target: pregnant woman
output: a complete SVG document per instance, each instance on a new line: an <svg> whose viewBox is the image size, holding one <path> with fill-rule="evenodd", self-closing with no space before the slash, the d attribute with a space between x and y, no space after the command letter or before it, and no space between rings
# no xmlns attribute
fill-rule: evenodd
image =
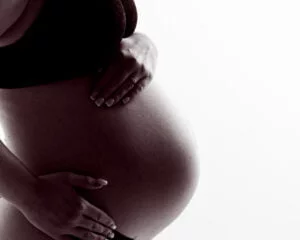
<svg viewBox="0 0 300 240"><path fill-rule="evenodd" d="M0 26L0 126L4 134L0 151L0 200L0 240L76 240L104 239L109 230L114 233L115 239L151 240L173 221L184 209L194 193L198 180L197 156L193 135L186 126L184 119L171 105L169 100L154 82L124 105L120 99L130 95L130 91L125 96L123 90L132 88L132 83L136 83L138 73L130 75L124 69L134 65L132 59L126 62L125 58L141 46L140 52L147 51L146 44L142 44L142 36L134 33L137 17L134 3L130 0L38 0L10 1L0 0L1 3L18 2L15 6L21 15L13 11L9 14L11 20ZM107 179L108 184L102 188L88 185L84 176ZM119 103L109 107L104 104L111 96ZM123 86L119 86L118 80L132 78L132 82L127 86L124 80ZM97 78L97 69L102 69L101 79ZM147 61L137 57L134 63ZM90 99L91 90L98 92L91 97L95 102ZM112 224L116 224L117 230L113 229ZM3 28L10 24L8 29Z"/></svg>

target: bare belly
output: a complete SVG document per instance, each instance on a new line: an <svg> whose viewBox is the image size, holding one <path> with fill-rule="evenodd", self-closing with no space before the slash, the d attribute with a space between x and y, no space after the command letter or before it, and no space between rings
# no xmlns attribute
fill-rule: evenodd
<svg viewBox="0 0 300 240"><path fill-rule="evenodd" d="M141 94L137 96L128 104L123 106L110 108L98 108L89 98L91 80L87 78L81 78L38 86L16 89L0 89L0 125L6 137L2 140L11 151L37 175L41 175L53 172L66 171L98 177L102 177L108 180L110 184L102 189L93 191L80 190L78 193L93 204L105 211L114 219L120 232L130 237L134 237L139 240L147 240L153 238L176 218L183 210L191 198L198 182L197 157L193 136L186 126L182 116L171 107L168 99L158 87L154 80ZM16 240L21 238L19 234L15 235L16 231L22 230L22 239L39 240L50 239L34 228L12 205L2 199L0 203L0 239Z"/></svg>

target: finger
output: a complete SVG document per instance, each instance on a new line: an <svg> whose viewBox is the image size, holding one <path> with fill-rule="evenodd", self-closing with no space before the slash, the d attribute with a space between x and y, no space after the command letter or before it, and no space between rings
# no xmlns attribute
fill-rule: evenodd
<svg viewBox="0 0 300 240"><path fill-rule="evenodd" d="M92 92L90 96L91 100L95 101L98 96L101 90L109 81L113 76L115 74L116 68L115 64L111 63L106 69L99 69L97 74L93 77L93 83Z"/></svg>
<svg viewBox="0 0 300 240"><path fill-rule="evenodd" d="M117 67L116 62L113 62L106 67L108 68L103 69L103 68L98 70L98 74L94 77L96 78L95 81L93 88L93 92L101 89L102 87L108 83L115 73L117 69L118 65ZM101 78L101 81L99 81L99 78Z"/></svg>
<svg viewBox="0 0 300 240"><path fill-rule="evenodd" d="M91 189L98 189L108 184L108 182L104 179L100 178L96 179L89 176L75 174L75 173L70 172L69 174L68 172L68 181L72 186L84 188Z"/></svg>
<svg viewBox="0 0 300 240"><path fill-rule="evenodd" d="M104 75L105 80L100 82L96 85L95 89L97 93L94 96L96 99L95 103L100 107L110 95L118 89L123 83L129 75L133 73L137 69L139 69L139 66L135 58L131 56L127 56L126 54L122 53L120 53L115 59L111 65L110 66L108 71L110 72ZM111 99L108 103L108 105L109 105L113 103Z"/></svg>
<svg viewBox="0 0 300 240"><path fill-rule="evenodd" d="M114 234L110 228L108 228L101 224L87 218L83 217L78 221L77 226L80 227L81 227L88 230L96 233L101 234L110 238L113 238L114 236Z"/></svg>
<svg viewBox="0 0 300 240"><path fill-rule="evenodd" d="M90 97L93 100L95 100L99 98L99 94L106 88L109 83L110 83L115 79L117 79L113 76L119 72L122 72L124 68L125 67L121 66L121 63L119 59L121 57L116 57L108 66L105 70L103 69L99 69L98 71L98 75L97 73L94 80L94 84L92 93Z"/></svg>
<svg viewBox="0 0 300 240"><path fill-rule="evenodd" d="M115 75L114 75L109 84L106 84L104 88L101 91L98 97L96 101L96 105L100 101L102 104L104 99L106 105L109 107L113 105L115 101L115 99L111 98L109 98L113 93L123 85L125 81L132 73L131 71L121 71L123 72ZM98 99L100 100L98 101L97 101ZM99 104L98 105L99 107Z"/></svg>
<svg viewBox="0 0 300 240"><path fill-rule="evenodd" d="M131 74L119 89L108 98L110 99L114 99L114 101L112 105L108 105L109 107L114 105L118 103L125 95L129 93L129 91L133 89L135 85L134 85L137 81L138 83L139 75L138 73L133 73L135 74Z"/></svg>
<svg viewBox="0 0 300 240"><path fill-rule="evenodd" d="M91 232L91 231L81 228L77 227L79 228L74 228L70 230L70 235L74 236L81 240L106 240L106 236L105 236Z"/></svg>
<svg viewBox="0 0 300 240"><path fill-rule="evenodd" d="M112 218L107 215L106 213L101 210L84 199L82 197L83 204L85 205L84 208L83 215L88 217L95 221L105 225L110 228L115 229L116 229L116 226Z"/></svg>
<svg viewBox="0 0 300 240"><path fill-rule="evenodd" d="M123 97L122 102L123 104L127 104L133 97L145 89L145 87L149 84L150 80L149 81L149 76L144 76L134 87L131 91L124 96Z"/></svg>

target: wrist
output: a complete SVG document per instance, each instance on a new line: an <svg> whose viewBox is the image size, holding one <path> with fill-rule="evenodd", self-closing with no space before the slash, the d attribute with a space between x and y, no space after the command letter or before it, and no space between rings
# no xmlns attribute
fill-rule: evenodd
<svg viewBox="0 0 300 240"><path fill-rule="evenodd" d="M155 53L156 58L158 55L158 50L155 43L154 42L149 36L143 33L137 32L136 32L131 36L136 39L141 40L147 43L147 44L153 53Z"/></svg>
<svg viewBox="0 0 300 240"><path fill-rule="evenodd" d="M5 144L0 141L0 192L3 198L15 205L21 205L26 202L32 193L38 181L38 177L7 148Z"/></svg>
<svg viewBox="0 0 300 240"><path fill-rule="evenodd" d="M28 178L22 182L19 187L16 194L14 194L13 198L7 199L10 202L18 208L22 208L28 206L29 206L35 201L37 194L36 194L39 183L39 179L37 178Z"/></svg>

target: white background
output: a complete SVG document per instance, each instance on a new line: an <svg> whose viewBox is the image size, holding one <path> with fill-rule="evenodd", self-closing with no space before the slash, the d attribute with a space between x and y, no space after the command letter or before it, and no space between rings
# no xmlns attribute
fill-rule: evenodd
<svg viewBox="0 0 300 240"><path fill-rule="evenodd" d="M267 240L300 239L300 150L300 19L300 2L288 0L275 1L259 0L244 1L232 0L223 1L219 0L202 1L198 0L136 0L139 16L137 31L145 33L155 42L159 50L158 67L153 81L158 81L170 96L173 102L188 119L196 135L199 144L200 178L197 192L192 200L181 216L160 234L154 240L180 240L185 239L198 240Z"/></svg>

